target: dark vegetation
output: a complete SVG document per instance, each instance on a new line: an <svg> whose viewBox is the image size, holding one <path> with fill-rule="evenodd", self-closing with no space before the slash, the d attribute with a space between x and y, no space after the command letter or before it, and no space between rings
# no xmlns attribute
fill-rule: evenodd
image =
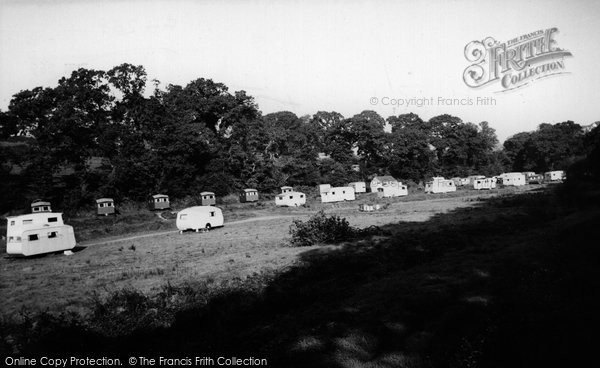
<svg viewBox="0 0 600 368"><path fill-rule="evenodd" d="M80 69L63 78L53 87L38 87L16 93L5 112L0 111L0 207L0 213L26 211L32 199L43 198L51 201L55 209L71 214L91 207L98 197L114 197L119 205L127 200L139 202L158 192L169 194L172 199L181 199L208 189L221 197L247 187L257 188L262 194L274 193L282 185L309 186L324 183L335 185L366 179L375 174L391 174L404 181L417 183L433 175L452 177L472 174L495 175L507 171L563 169L588 153L582 127L570 121L552 125L542 123L537 131L518 134L504 142L503 149L499 149L496 134L487 122L473 124L449 115L436 116L427 121L412 113L384 118L373 111L365 111L348 118L334 111L299 117L286 111L263 115L251 96L242 91L230 92L224 84L200 77L185 86L168 85L163 90L155 80L153 91L146 92L147 76L143 66L122 64L107 71ZM318 152L324 152L329 158L318 159ZM359 165L360 172L352 171L352 165ZM385 124L391 125L391 133L384 130Z"/></svg>
<svg viewBox="0 0 600 368"><path fill-rule="evenodd" d="M351 226L346 219L336 215L327 216L323 210L321 210L306 221L298 220L294 220L290 226L289 232L291 236L290 242L292 246L306 246L330 244L338 243L342 241L354 239L368 235L380 233L382 231L375 227L364 229L360 229Z"/></svg>

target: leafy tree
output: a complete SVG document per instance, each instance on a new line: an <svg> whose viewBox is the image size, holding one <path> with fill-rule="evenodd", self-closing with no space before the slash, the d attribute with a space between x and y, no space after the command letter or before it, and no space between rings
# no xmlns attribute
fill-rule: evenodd
<svg viewBox="0 0 600 368"><path fill-rule="evenodd" d="M583 144L583 132L581 126L571 121L550 125L552 124L541 124L535 132L520 133L508 139L504 144L505 151L512 164L512 169L516 171L532 171L541 172L558 169L563 169L582 157L584 149Z"/></svg>
<svg viewBox="0 0 600 368"><path fill-rule="evenodd" d="M393 116L387 118L392 127L392 132L389 138L389 151L388 166L391 174L398 178L409 179L417 181L432 175L435 170L433 166L435 157L429 142L430 138L426 127L418 116L414 114L407 114L395 117Z"/></svg>
<svg viewBox="0 0 600 368"><path fill-rule="evenodd" d="M349 127L350 137L354 147L361 160L363 172L366 175L381 173L386 171L385 167L386 135L384 130L385 124L385 120L374 111L366 110L358 114L347 120Z"/></svg>

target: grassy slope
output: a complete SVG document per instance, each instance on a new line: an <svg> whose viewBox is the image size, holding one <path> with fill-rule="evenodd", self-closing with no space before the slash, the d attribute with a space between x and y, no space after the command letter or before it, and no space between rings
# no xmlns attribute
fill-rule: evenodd
<svg viewBox="0 0 600 368"><path fill-rule="evenodd" d="M591 343L595 341L600 290L599 237L600 210L593 205L577 209L562 205L549 193L488 200L482 205L439 215L424 223L402 223L386 226L381 236L307 252L299 265L278 274L261 275L218 292L205 293L201 285L179 290L168 290L152 298L133 292L125 292L108 301L96 301L96 316L82 325L67 325L50 317L39 319L37 325L4 323L1 350L25 352L64 351L67 345L71 351L157 352L163 351L200 352L204 354L231 352L269 358L273 366L323 367L532 366L564 364L571 366L592 355ZM36 337L26 341L23 336Z"/></svg>

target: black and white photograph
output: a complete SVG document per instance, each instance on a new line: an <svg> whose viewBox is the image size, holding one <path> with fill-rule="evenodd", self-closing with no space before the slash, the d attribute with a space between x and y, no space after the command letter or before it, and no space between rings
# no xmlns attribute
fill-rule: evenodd
<svg viewBox="0 0 600 368"><path fill-rule="evenodd" d="M600 2L589 0L306 0L0 0L0 365L30 367L219 367L362 368L591 367L600 365L600 72Z"/></svg>

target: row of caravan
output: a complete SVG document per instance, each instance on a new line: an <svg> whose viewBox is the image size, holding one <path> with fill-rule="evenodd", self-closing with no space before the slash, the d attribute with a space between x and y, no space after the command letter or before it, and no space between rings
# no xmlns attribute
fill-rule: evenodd
<svg viewBox="0 0 600 368"><path fill-rule="evenodd" d="M460 178L458 177L452 178L456 186L471 186L475 189L494 189L497 185L508 186L521 186L529 184L537 184L559 182L563 181L567 178L565 172L561 170L557 170L539 174L532 172L515 172L505 173L489 178L479 175L470 176L465 178Z"/></svg>

